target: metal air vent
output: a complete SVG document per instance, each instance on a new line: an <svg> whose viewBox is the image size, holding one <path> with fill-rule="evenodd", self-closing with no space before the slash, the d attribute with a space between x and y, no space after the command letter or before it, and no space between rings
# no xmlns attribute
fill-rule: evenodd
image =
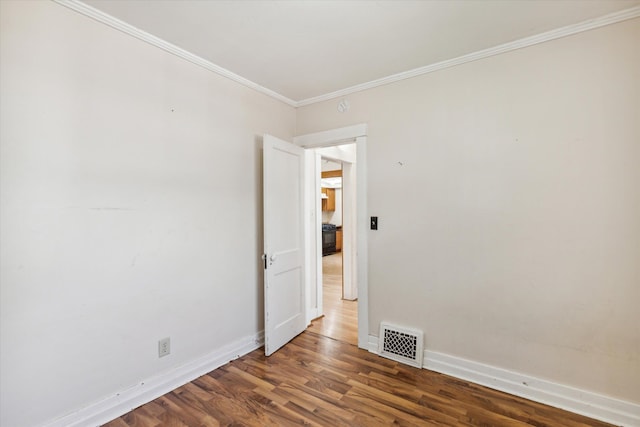
<svg viewBox="0 0 640 427"><path fill-rule="evenodd" d="M381 356L422 369L423 353L423 335L422 331L397 326L382 322L380 327L380 331L378 349Z"/></svg>

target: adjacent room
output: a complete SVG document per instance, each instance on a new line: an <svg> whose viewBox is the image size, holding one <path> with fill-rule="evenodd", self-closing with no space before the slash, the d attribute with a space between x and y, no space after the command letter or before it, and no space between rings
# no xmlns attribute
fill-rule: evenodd
<svg viewBox="0 0 640 427"><path fill-rule="evenodd" d="M379 425L640 426L640 0L263 1L255 0L0 0L0 423L1 427L266 425L367 426Z"/></svg>

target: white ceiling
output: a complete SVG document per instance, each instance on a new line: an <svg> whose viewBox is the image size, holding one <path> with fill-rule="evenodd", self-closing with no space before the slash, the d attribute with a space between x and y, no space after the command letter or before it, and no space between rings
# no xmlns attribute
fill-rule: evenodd
<svg viewBox="0 0 640 427"><path fill-rule="evenodd" d="M88 5L168 42L291 100L294 104L307 103L317 97L444 61L634 7L639 10L640 0L433 0L429 1L381 0L375 1L319 0L239 0L84 0Z"/></svg>

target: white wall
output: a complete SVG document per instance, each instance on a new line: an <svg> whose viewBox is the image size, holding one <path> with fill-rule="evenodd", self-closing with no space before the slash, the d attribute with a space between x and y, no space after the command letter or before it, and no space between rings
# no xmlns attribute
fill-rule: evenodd
<svg viewBox="0 0 640 427"><path fill-rule="evenodd" d="M369 329L376 335L380 321L385 320L425 330L426 349L457 356L633 402L640 402L640 243L640 49L640 20L636 19L347 96L352 108L345 114L336 112L337 99L298 109L297 132L303 134L368 122L368 215L379 215L379 231L369 231Z"/></svg>
<svg viewBox="0 0 640 427"><path fill-rule="evenodd" d="M322 171L328 171L341 170L341 163L337 163L329 160L323 159L322 164ZM325 150L327 149L325 148L315 149L316 152L321 153ZM335 148L333 147L327 147L333 149Z"/></svg>
<svg viewBox="0 0 640 427"><path fill-rule="evenodd" d="M166 372L241 338L257 334L263 327L262 271L259 256L262 250L261 134L268 133L291 140L295 127L295 109L239 85L52 2L1 1L0 6L1 182L1 359L0 424L4 426L36 426L127 389L152 376ZM158 359L157 340L171 336L171 356Z"/></svg>

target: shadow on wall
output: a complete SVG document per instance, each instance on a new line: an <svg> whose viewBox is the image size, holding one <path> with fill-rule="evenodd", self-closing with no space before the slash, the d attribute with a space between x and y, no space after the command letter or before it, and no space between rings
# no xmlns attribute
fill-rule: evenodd
<svg viewBox="0 0 640 427"><path fill-rule="evenodd" d="M255 252L257 282L256 280L257 292L256 306L257 320L256 329L260 331L264 330L264 269L262 260L262 256L264 247L264 214L263 191L263 137L257 134L254 139L255 160L254 169L256 172L255 183L256 211L255 215L257 235L255 240L257 245Z"/></svg>

